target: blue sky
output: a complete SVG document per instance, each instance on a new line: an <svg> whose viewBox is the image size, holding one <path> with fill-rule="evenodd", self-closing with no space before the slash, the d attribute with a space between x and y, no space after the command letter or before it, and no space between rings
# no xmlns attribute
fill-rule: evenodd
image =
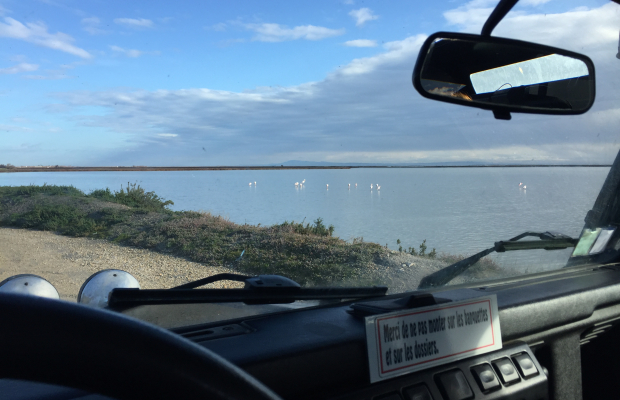
<svg viewBox="0 0 620 400"><path fill-rule="evenodd" d="M439 30L478 32L496 2L488 0L428 2L396 1L272 1L138 2L120 1L0 0L0 157L0 162L20 165L256 165L280 163L289 160L384 163L461 161L583 163L611 162L619 149L620 103L620 61L615 58L620 27L620 6L604 1L523 0L496 29L495 35L540 42L585 53L594 60L597 70L597 102L591 111L583 116L563 117L515 115L510 122L494 120L489 112L424 100L412 87L410 77L420 44L427 35Z"/></svg>

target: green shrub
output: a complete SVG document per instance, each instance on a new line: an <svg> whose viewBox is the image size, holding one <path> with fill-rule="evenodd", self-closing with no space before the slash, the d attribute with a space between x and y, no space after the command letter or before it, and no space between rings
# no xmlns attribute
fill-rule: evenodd
<svg viewBox="0 0 620 400"><path fill-rule="evenodd" d="M88 217L87 214L72 206L56 204L57 205L35 205L32 210L20 215L13 214L11 217L11 224L17 226L25 228L32 228L50 231L57 231L64 234L72 236L81 236L94 233L98 230L96 221Z"/></svg>
<svg viewBox="0 0 620 400"><path fill-rule="evenodd" d="M148 211L154 211L159 212L166 211L168 206L175 204L170 200L165 200L156 195L154 192L147 192L136 183L128 183L127 186L124 190L122 185L120 191L112 193L108 187L104 190L96 190L90 193L89 196L105 201L113 202L125 205L130 207Z"/></svg>
<svg viewBox="0 0 620 400"><path fill-rule="evenodd" d="M284 231L289 231L300 234L305 235L327 236L332 237L335 229L333 225L329 225L327 228L323 223L323 219L319 217L314 221L314 225L306 224L306 226L303 225L303 221L299 223L285 221L284 223L278 225L274 225L275 228L278 228Z"/></svg>
<svg viewBox="0 0 620 400"><path fill-rule="evenodd" d="M424 239L422 243L419 246L419 250L417 250L413 247L409 247L407 251L410 254L414 256L424 257L433 259L436 258L437 252L436 254L436 250L434 247L427 255L426 252L428 248L426 244L426 239ZM397 245L399 245L399 252L402 252L403 250L400 239L397 239ZM387 243L386 246L387 248Z"/></svg>
<svg viewBox="0 0 620 400"><path fill-rule="evenodd" d="M31 197L40 194L60 196L73 196L80 197L84 196L84 193L78 189L72 186L61 186L44 184L40 186L35 185L19 186L0 186L0 198L7 197L14 197L18 196Z"/></svg>

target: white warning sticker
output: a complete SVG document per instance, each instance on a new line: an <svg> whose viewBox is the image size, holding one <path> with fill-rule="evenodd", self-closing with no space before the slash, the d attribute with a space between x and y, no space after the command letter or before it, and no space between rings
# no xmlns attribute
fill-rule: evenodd
<svg viewBox="0 0 620 400"><path fill-rule="evenodd" d="M501 335L496 296L492 295L479 298L372 316L365 318L371 383L476 355L502 349Z"/></svg>

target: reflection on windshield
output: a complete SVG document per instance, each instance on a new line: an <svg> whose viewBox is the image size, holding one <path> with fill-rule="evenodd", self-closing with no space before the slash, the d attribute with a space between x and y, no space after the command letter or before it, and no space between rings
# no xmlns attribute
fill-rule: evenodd
<svg viewBox="0 0 620 400"><path fill-rule="evenodd" d="M520 86L525 86L556 81L586 76L589 74L586 64L580 60L555 54L550 55L508 65L474 73L469 75L476 94L494 92Z"/></svg>

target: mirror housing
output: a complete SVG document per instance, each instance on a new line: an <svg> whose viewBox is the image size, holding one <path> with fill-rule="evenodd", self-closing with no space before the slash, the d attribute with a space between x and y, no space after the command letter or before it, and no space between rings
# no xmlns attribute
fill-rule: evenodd
<svg viewBox="0 0 620 400"><path fill-rule="evenodd" d="M587 56L548 46L504 38L447 32L439 32L429 36L422 46L413 73L413 85L422 96L435 100L491 110L497 119L510 119L510 112L566 115L584 114L592 105L595 97L595 75L593 62Z"/></svg>

